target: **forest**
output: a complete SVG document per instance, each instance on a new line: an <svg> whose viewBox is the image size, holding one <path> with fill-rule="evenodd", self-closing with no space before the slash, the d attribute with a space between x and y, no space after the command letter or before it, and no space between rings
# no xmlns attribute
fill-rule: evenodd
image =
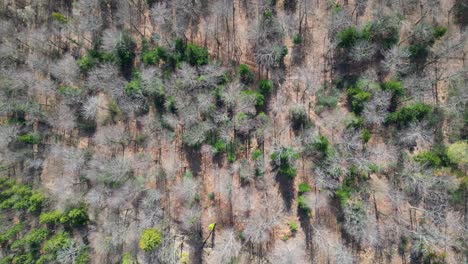
<svg viewBox="0 0 468 264"><path fill-rule="evenodd" d="M468 1L461 0L31 0L0 0L0 264L307 264L311 263L338 264L446 264L468 263L468 57Z"/></svg>

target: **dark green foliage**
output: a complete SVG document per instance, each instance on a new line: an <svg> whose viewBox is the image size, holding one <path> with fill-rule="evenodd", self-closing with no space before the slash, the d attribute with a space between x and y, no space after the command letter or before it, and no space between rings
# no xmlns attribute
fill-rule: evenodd
<svg viewBox="0 0 468 264"><path fill-rule="evenodd" d="M116 45L115 49L115 53L117 58L117 62L125 76L129 77L128 76L131 71L135 57L136 42L133 38L127 31L123 31L119 40Z"/></svg>
<svg viewBox="0 0 468 264"><path fill-rule="evenodd" d="M433 35L436 40L438 40L443 37L446 33L448 29L445 27L441 26L437 26L435 27L434 28L434 33Z"/></svg>
<svg viewBox="0 0 468 264"><path fill-rule="evenodd" d="M322 154L326 154L330 152L330 145L329 141L325 136L321 135L319 135L313 140L312 145L313 149L316 151L321 153Z"/></svg>
<svg viewBox="0 0 468 264"><path fill-rule="evenodd" d="M408 47L408 50L410 55L410 59L415 60L427 57L429 53L429 50L427 46L423 44L413 44Z"/></svg>
<svg viewBox="0 0 468 264"><path fill-rule="evenodd" d="M354 113L360 115L364 108L364 103L371 99L371 93L364 90L358 86L354 86L350 88L349 88L347 92L348 98L350 103L351 109Z"/></svg>
<svg viewBox="0 0 468 264"><path fill-rule="evenodd" d="M425 61L430 52L430 48L434 45L435 41L443 37L447 33L447 28L440 26L436 26L434 27L427 25L422 24L417 26L414 30L415 32L413 37L410 41L410 45L408 46L408 50L410 55L410 59L414 62L418 62L419 63ZM419 33L427 31L431 32L431 34L423 33Z"/></svg>
<svg viewBox="0 0 468 264"><path fill-rule="evenodd" d="M285 45L281 45L283 46L277 47L278 52L275 55L276 59L276 63L280 65L283 65L284 63L284 57L288 54L288 50L286 46Z"/></svg>
<svg viewBox="0 0 468 264"><path fill-rule="evenodd" d="M286 177L291 179L295 177L297 173L297 170L295 165L297 158L298 160L299 155L291 148L280 147L278 150L271 154L270 159L271 157L272 164L274 167L274 169L277 169L279 174Z"/></svg>
<svg viewBox="0 0 468 264"><path fill-rule="evenodd" d="M248 66L244 64L240 64L239 67L239 72L240 78L242 83L247 84L245 85L252 83L254 80L254 75L253 73Z"/></svg>
<svg viewBox="0 0 468 264"><path fill-rule="evenodd" d="M48 230L45 228L37 228L39 229L34 229L27 233L23 238L19 239L12 243L11 248L14 249L28 246L31 248L38 248L41 243L45 241L49 234Z"/></svg>
<svg viewBox="0 0 468 264"><path fill-rule="evenodd" d="M255 98L255 105L258 107L263 107L265 103L265 98L263 94L259 92L249 90L245 90L241 92L241 94L250 96L254 96Z"/></svg>
<svg viewBox="0 0 468 264"><path fill-rule="evenodd" d="M468 15L467 17L468 11L468 3L464 0L456 0L454 5L453 8L453 13L455 21L455 22L463 27L465 27L467 24L468 26Z"/></svg>
<svg viewBox="0 0 468 264"><path fill-rule="evenodd" d="M18 264L34 264L34 257L32 253L26 253L28 254L18 255L13 258L11 263Z"/></svg>
<svg viewBox="0 0 468 264"><path fill-rule="evenodd" d="M193 66L200 66L208 64L208 50L205 48L198 46L194 44L188 44L186 48L186 53L187 61Z"/></svg>
<svg viewBox="0 0 468 264"><path fill-rule="evenodd" d="M147 64L148 65L156 65L161 61L167 61L170 55L164 47L158 47L153 50L148 51L144 53L143 54L142 59L143 63Z"/></svg>
<svg viewBox="0 0 468 264"><path fill-rule="evenodd" d="M225 141L220 139L217 139L212 145L214 149L214 153L217 154L223 153L226 149L227 145Z"/></svg>
<svg viewBox="0 0 468 264"><path fill-rule="evenodd" d="M272 81L263 79L261 80L260 80L258 84L259 90L260 93L265 96L269 94L273 89L273 85Z"/></svg>
<svg viewBox="0 0 468 264"><path fill-rule="evenodd" d="M232 163L235 162L236 158L236 144L233 142L229 142L227 146L227 160Z"/></svg>
<svg viewBox="0 0 468 264"><path fill-rule="evenodd" d="M252 152L251 156L252 154L252 159L255 160L257 160L263 155L261 150L260 149L256 149Z"/></svg>
<svg viewBox="0 0 468 264"><path fill-rule="evenodd" d="M351 48L359 38L360 36L359 32L358 31L355 27L348 27L342 30L343 31L338 32L337 37L338 41L338 46L342 48Z"/></svg>
<svg viewBox="0 0 468 264"><path fill-rule="evenodd" d="M401 19L396 16L382 16L376 20L371 23L369 29L371 35L372 41L377 43L381 46L386 49L390 48L399 42L399 31L400 23Z"/></svg>
<svg viewBox="0 0 468 264"><path fill-rule="evenodd" d="M418 120L422 120L425 117L432 112L433 108L429 105L422 103L416 103L411 105L403 107L395 112L390 114L386 119L386 123L394 123L400 125L405 125Z"/></svg>
<svg viewBox="0 0 468 264"><path fill-rule="evenodd" d="M58 250L67 246L71 241L67 232L61 232L53 236L48 240L45 242L42 248L43 251L50 254L55 254Z"/></svg>
<svg viewBox="0 0 468 264"><path fill-rule="evenodd" d="M178 38L174 41L175 54L176 53L179 58L179 60L184 60L185 58L183 57L185 53L186 49L186 45L184 41L182 39Z"/></svg>
<svg viewBox="0 0 468 264"><path fill-rule="evenodd" d="M72 226L77 227L83 226L87 224L89 220L86 206L82 203L79 207L70 209L67 213L65 213L62 217L60 221L64 224L68 224Z"/></svg>
<svg viewBox="0 0 468 264"><path fill-rule="evenodd" d="M335 192L335 196L341 205L344 205L348 201L351 196L352 188L344 184Z"/></svg>
<svg viewBox="0 0 468 264"><path fill-rule="evenodd" d="M303 39L301 35L299 34L295 34L297 35L294 35L293 39L293 43L296 45L298 45L302 43L303 41Z"/></svg>
<svg viewBox="0 0 468 264"><path fill-rule="evenodd" d="M371 139L372 135L370 131L366 129L363 129L362 132L362 138L364 142L365 143L369 143L367 142Z"/></svg>
<svg viewBox="0 0 468 264"><path fill-rule="evenodd" d="M309 192L313 189L311 187L308 183L304 182L302 183L300 183L298 187L298 190L300 194L304 193Z"/></svg>
<svg viewBox="0 0 468 264"><path fill-rule="evenodd" d="M87 73L89 71L99 62L97 58L93 56L89 53L88 53L76 61L78 62L77 63L81 72L83 73Z"/></svg>
<svg viewBox="0 0 468 264"><path fill-rule="evenodd" d="M36 133L31 132L24 134L17 137L18 141L19 141L26 144L40 144L42 139L42 137L37 133Z"/></svg>

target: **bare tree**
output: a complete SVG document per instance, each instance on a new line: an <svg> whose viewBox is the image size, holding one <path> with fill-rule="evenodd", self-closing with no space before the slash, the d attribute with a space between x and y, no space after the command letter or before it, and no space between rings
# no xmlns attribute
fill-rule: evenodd
<svg viewBox="0 0 468 264"><path fill-rule="evenodd" d="M216 234L217 240L214 248L212 253L209 258L209 261L215 263L228 263L237 257L241 249L241 245L240 241L238 241L236 232L232 229L224 229Z"/></svg>
<svg viewBox="0 0 468 264"><path fill-rule="evenodd" d="M64 57L57 62L56 63L52 63L52 65L50 69L51 73L52 76L60 80L62 84L68 85L72 85L75 83L79 76L79 69L77 64L75 60L70 54L66 54Z"/></svg>

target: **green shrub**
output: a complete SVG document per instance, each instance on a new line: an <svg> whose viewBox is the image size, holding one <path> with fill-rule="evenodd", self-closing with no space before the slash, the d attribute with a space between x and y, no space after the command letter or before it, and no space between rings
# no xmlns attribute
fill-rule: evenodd
<svg viewBox="0 0 468 264"><path fill-rule="evenodd" d="M78 67L82 73L86 73L92 69L93 67L97 65L99 61L89 53L77 60Z"/></svg>
<svg viewBox="0 0 468 264"><path fill-rule="evenodd" d="M258 160L263 154L261 150L260 149L256 149L252 152L251 156L252 154L252 159L254 160Z"/></svg>
<svg viewBox="0 0 468 264"><path fill-rule="evenodd" d="M141 80L139 79L136 79L132 80L125 85L124 89L127 94L134 94L140 92L141 92Z"/></svg>
<svg viewBox="0 0 468 264"><path fill-rule="evenodd" d="M39 220L41 224L59 224L62 216L62 214L60 211L56 210L54 211L46 212L42 212L39 217Z"/></svg>
<svg viewBox="0 0 468 264"><path fill-rule="evenodd" d="M91 263L91 259L89 255L88 248L86 247L82 247L79 253L76 257L75 262L75 264L87 264Z"/></svg>
<svg viewBox="0 0 468 264"><path fill-rule="evenodd" d="M186 48L186 54L188 62L193 66L200 66L208 64L208 50L205 48L198 46L194 44L188 44Z"/></svg>
<svg viewBox="0 0 468 264"><path fill-rule="evenodd" d="M296 233L298 229L298 225L297 222L293 221L290 221L288 224L289 227L291 232L295 233L295 231Z"/></svg>
<svg viewBox="0 0 468 264"><path fill-rule="evenodd" d="M395 112L390 114L386 119L386 123L395 123L399 125L405 125L418 120L422 120L425 117L432 112L433 108L429 105L422 103L416 103L411 105L403 107Z"/></svg>
<svg viewBox="0 0 468 264"><path fill-rule="evenodd" d="M241 82L247 85L248 84L252 83L254 81L254 77L255 77L253 73L248 66L244 64L240 64L239 67L239 73Z"/></svg>
<svg viewBox="0 0 468 264"><path fill-rule="evenodd" d="M170 55L166 49L162 47L158 47L153 50L145 52L142 59L143 63L144 63L148 65L157 65L161 60L166 61L167 61L170 56Z"/></svg>
<svg viewBox="0 0 468 264"><path fill-rule="evenodd" d="M395 95L399 96L403 95L404 90L402 85L401 82L391 80L383 83L381 85L382 90L391 92Z"/></svg>
<svg viewBox="0 0 468 264"><path fill-rule="evenodd" d="M68 19L66 16L58 12L52 12L52 19L56 20L57 21L62 24L67 24L69 20Z"/></svg>
<svg viewBox="0 0 468 264"><path fill-rule="evenodd" d="M13 258L11 263L16 264L34 264L35 260L33 255L32 253L28 253L26 254L18 255Z"/></svg>
<svg viewBox="0 0 468 264"><path fill-rule="evenodd" d="M341 205L344 205L348 201L351 196L352 188L346 184L344 182L341 187L335 192L335 196Z"/></svg>
<svg viewBox="0 0 468 264"><path fill-rule="evenodd" d="M224 140L218 139L212 144L212 145L214 149L214 155L222 153L226 150L226 142Z"/></svg>
<svg viewBox="0 0 468 264"><path fill-rule="evenodd" d="M364 142L365 143L369 143L367 142L371 139L372 135L370 131L366 129L363 129L362 132L362 138Z"/></svg>
<svg viewBox="0 0 468 264"><path fill-rule="evenodd" d="M19 141L26 144L37 144L41 143L42 138L41 138L40 134L32 132L31 132L24 134L17 137L18 141Z"/></svg>
<svg viewBox="0 0 468 264"><path fill-rule="evenodd" d="M64 248L71 243L71 241L69 237L69 234L65 232L61 232L53 236L45 242L42 248L43 251L50 254L55 255L58 250Z"/></svg>
<svg viewBox="0 0 468 264"><path fill-rule="evenodd" d="M1 258L0 259L0 264L9 264L13 263L13 257L11 256L6 256ZM33 263L32 261L31 263Z"/></svg>
<svg viewBox="0 0 468 264"><path fill-rule="evenodd" d="M8 241L13 239L24 229L26 225L23 223L19 223L15 224L4 232L3 234L0 234L0 244L2 244Z"/></svg>
<svg viewBox="0 0 468 264"><path fill-rule="evenodd" d="M363 89L358 86L356 86L348 89L347 93L350 103L352 112L359 115L363 110L364 108L364 103L371 99L371 93L363 90Z"/></svg>
<svg viewBox="0 0 468 264"><path fill-rule="evenodd" d="M89 220L86 206L82 203L79 207L70 209L66 214L64 214L60 220L62 224L69 224L72 226L76 227L83 226L87 224Z"/></svg>
<svg viewBox="0 0 468 264"><path fill-rule="evenodd" d="M313 189L311 187L308 183L304 182L302 183L300 183L298 187L298 190L300 194L304 193L309 192Z"/></svg>
<svg viewBox="0 0 468 264"><path fill-rule="evenodd" d="M161 244L162 235L160 231L154 228L148 228L150 229L146 229L142 232L139 244L140 249L141 249L147 252L153 251L156 248Z"/></svg>
<svg viewBox="0 0 468 264"><path fill-rule="evenodd" d="M28 246L32 248L37 248L41 243L45 241L49 234L48 230L45 228L37 228L39 229L34 229L28 232L23 238L19 239L12 243L12 249L15 249L20 247L24 247Z"/></svg>
<svg viewBox="0 0 468 264"><path fill-rule="evenodd" d="M124 253L122 259L122 264L137 264L137 262L135 261L130 253Z"/></svg>
<svg viewBox="0 0 468 264"><path fill-rule="evenodd" d="M298 208L303 211L306 212L310 212L311 208L309 206L306 201L305 196L302 195L298 197Z"/></svg>
<svg viewBox="0 0 468 264"><path fill-rule="evenodd" d="M34 191L29 198L28 209L29 212L37 212L42 206L46 199L45 195L38 191Z"/></svg>
<svg viewBox="0 0 468 264"><path fill-rule="evenodd" d="M11 181L9 181L1 187L0 198L0 209L26 209L30 212L35 212L39 210L46 199L44 195L38 191L34 191L29 187L21 184L17 184Z"/></svg>
<svg viewBox="0 0 468 264"><path fill-rule="evenodd" d="M445 27L441 26L437 26L435 27L434 28L434 33L433 35L436 40L437 40L443 37L446 33L448 29Z"/></svg>
<svg viewBox="0 0 468 264"><path fill-rule="evenodd" d="M468 143L465 141L459 141L450 145L447 150L447 156L451 163L458 165L457 166L461 169L465 169L468 164Z"/></svg>
<svg viewBox="0 0 468 264"><path fill-rule="evenodd" d="M414 160L417 162L433 167L436 167L440 165L441 163L441 159L434 153L430 151L424 151L414 156Z"/></svg>
<svg viewBox="0 0 468 264"><path fill-rule="evenodd" d="M423 44L413 44L408 46L409 57L411 60L415 60L422 59L427 57L429 53L429 49L427 45Z"/></svg>
<svg viewBox="0 0 468 264"><path fill-rule="evenodd" d="M215 193L214 192L210 192L209 194L208 192L208 199L212 201L215 199Z"/></svg>

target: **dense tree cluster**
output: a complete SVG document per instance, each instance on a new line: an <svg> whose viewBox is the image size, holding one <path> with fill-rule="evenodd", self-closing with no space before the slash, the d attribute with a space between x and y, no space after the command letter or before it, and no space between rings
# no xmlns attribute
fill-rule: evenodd
<svg viewBox="0 0 468 264"><path fill-rule="evenodd" d="M365 261L384 263L462 263L467 262L467 189L468 149L466 69L466 4L462 1L331 1L291 0L280 1L184 0L165 1L121 0L30 1L6 0L0 6L0 263L167 263L360 263Z"/></svg>

